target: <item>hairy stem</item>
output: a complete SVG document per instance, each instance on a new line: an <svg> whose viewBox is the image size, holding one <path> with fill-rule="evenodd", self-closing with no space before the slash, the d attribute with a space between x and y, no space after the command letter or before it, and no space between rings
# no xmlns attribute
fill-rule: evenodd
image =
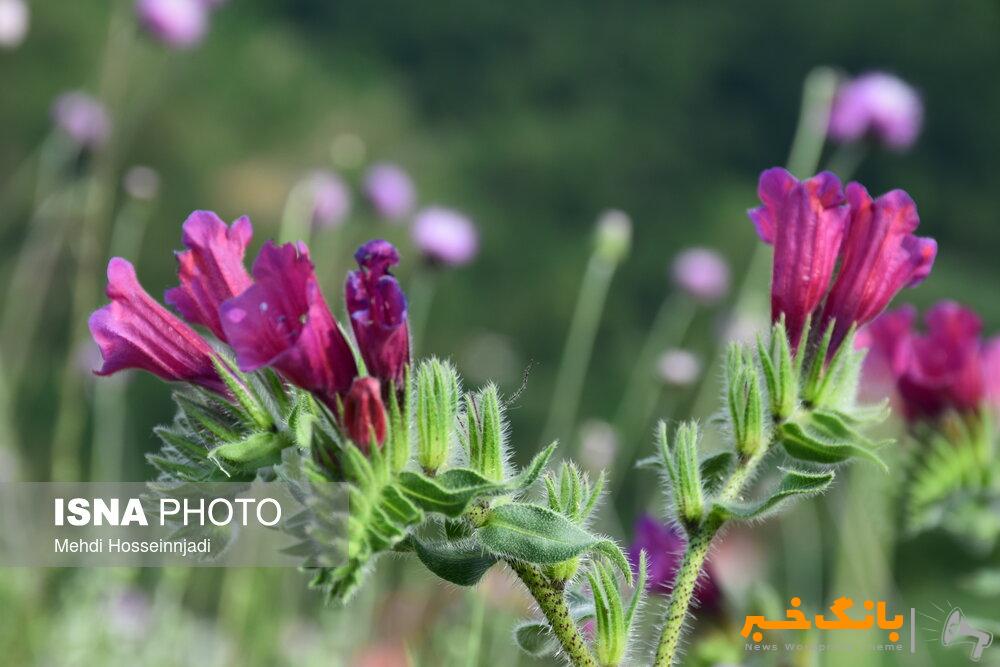
<svg viewBox="0 0 1000 667"><path fill-rule="evenodd" d="M575 667L598 667L597 663L590 651L570 613L562 587L553 584L536 565L512 560L507 563L521 580L534 598L549 624L554 634L559 641L571 665Z"/></svg>
<svg viewBox="0 0 1000 667"><path fill-rule="evenodd" d="M713 539L724 522L711 512L691 534L681 566L674 579L673 590L667 611L654 662L654 667L669 667L675 664L676 655L695 588ZM727 481L719 496L719 500L726 502L737 500L742 491L751 479L759 463L769 449L769 445L763 447L751 457L742 459Z"/></svg>

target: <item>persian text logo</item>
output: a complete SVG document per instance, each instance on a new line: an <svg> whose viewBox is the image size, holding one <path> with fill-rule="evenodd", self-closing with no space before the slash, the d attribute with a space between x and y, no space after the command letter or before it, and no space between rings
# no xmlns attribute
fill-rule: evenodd
<svg viewBox="0 0 1000 667"><path fill-rule="evenodd" d="M854 605L852 598L842 597L836 599L830 609L831 614L829 618L824 614L816 614L811 621L800 608L802 599L794 596L790 601L791 608L786 611L786 618L782 620L769 620L760 615L746 616L741 633L744 638L750 636L756 644L763 643L765 630L807 630L815 628L822 630L866 630L876 627L883 630L889 630L888 639L893 645L901 640L899 630L904 627L905 620L903 615L896 614L889 618L885 601L864 600L864 609L869 612L861 621L853 618L847 613Z"/></svg>

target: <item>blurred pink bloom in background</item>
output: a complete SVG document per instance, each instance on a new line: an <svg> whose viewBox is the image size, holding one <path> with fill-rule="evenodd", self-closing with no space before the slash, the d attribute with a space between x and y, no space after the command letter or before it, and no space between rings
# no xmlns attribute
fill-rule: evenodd
<svg viewBox="0 0 1000 667"><path fill-rule="evenodd" d="M843 142L851 142L869 136L896 150L906 149L914 143L918 136L922 125L923 107L920 97L912 87L894 75L882 72L871 72L844 83L837 92L831 112L828 131L831 138Z"/></svg>
<svg viewBox="0 0 1000 667"><path fill-rule="evenodd" d="M478 252L479 242L478 232L469 218L457 211L441 207L429 207L418 213L414 220L411 231L411 236L414 244L423 255L433 263L456 266L466 264L472 260Z"/></svg>
<svg viewBox="0 0 1000 667"><path fill-rule="evenodd" d="M26 38L30 22L30 14L27 4L22 0L0 0L0 48L7 48L12 49L18 47Z"/></svg>
<svg viewBox="0 0 1000 667"><path fill-rule="evenodd" d="M363 186L364 194L378 215L389 220L395 221L402 218L411 212L415 204L416 196L414 185L408 174L399 166L387 163L374 165L366 175Z"/></svg>
<svg viewBox="0 0 1000 667"><path fill-rule="evenodd" d="M729 267L720 254L707 248L696 247L685 250L676 256L671 267L671 272L674 282L683 290L696 299L706 302L718 301L727 295L730 283Z"/></svg>
<svg viewBox="0 0 1000 667"><path fill-rule="evenodd" d="M662 353L657 362L657 371L660 378L666 384L676 386L688 386L697 380L701 374L702 366L700 359L690 351L682 349L669 349Z"/></svg>
<svg viewBox="0 0 1000 667"><path fill-rule="evenodd" d="M137 0L136 5L136 12L138 20L145 30L155 38L170 47L183 49L192 47L201 42L207 32L209 16L206 0Z"/></svg>
<svg viewBox="0 0 1000 667"><path fill-rule="evenodd" d="M56 100L51 111L53 120L58 129L81 147L93 149L99 148L107 142L111 132L111 120L103 104L88 94L78 90L61 94Z"/></svg>
<svg viewBox="0 0 1000 667"><path fill-rule="evenodd" d="M159 191L160 179L158 172L152 168L147 166L138 165L130 167L123 178L123 187L126 193L131 197L138 200L148 201L156 197Z"/></svg>
<svg viewBox="0 0 1000 667"><path fill-rule="evenodd" d="M313 226L323 228L338 227L345 221L351 211L351 194L345 182L337 174L327 171L316 171L308 177L305 183L311 202L311 218Z"/></svg>

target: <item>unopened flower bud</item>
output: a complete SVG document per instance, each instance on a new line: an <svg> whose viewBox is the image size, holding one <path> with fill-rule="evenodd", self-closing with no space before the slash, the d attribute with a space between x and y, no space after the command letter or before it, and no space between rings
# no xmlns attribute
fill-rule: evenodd
<svg viewBox="0 0 1000 667"><path fill-rule="evenodd" d="M431 358L421 363L417 370L417 399L418 459L422 468L430 474L434 474L446 463L454 431L460 393L458 376L453 366L436 358Z"/></svg>
<svg viewBox="0 0 1000 667"><path fill-rule="evenodd" d="M602 213L597 222L595 241L597 251L604 259L613 264L617 264L627 256L630 250L632 233L632 222L627 214L619 210L609 210Z"/></svg>
<svg viewBox="0 0 1000 667"><path fill-rule="evenodd" d="M505 425L500 398L496 385L491 383L475 396L466 393L466 417L468 433L468 447L471 467L488 479L499 482L503 480L505 463Z"/></svg>
<svg viewBox="0 0 1000 667"><path fill-rule="evenodd" d="M373 440L378 446L384 442L386 435L386 413L381 397L379 380L371 377L359 377L354 380L349 391L344 400L343 415L343 422L348 434L361 450L367 453Z"/></svg>

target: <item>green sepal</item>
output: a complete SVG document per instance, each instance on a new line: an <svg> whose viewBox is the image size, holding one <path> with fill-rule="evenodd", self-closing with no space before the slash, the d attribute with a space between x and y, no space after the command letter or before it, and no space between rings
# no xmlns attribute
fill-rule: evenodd
<svg viewBox="0 0 1000 667"><path fill-rule="evenodd" d="M820 430L815 427L820 426L813 421L813 428L807 428L796 422L788 422L778 426L778 435L784 449L792 458L813 463L828 464L838 464L853 458L861 458L871 461L887 472L889 468L875 453L849 439L845 439L824 429Z"/></svg>
<svg viewBox="0 0 1000 667"><path fill-rule="evenodd" d="M762 519L779 510L781 506L792 500L815 495L824 492L834 480L835 474L833 470L816 473L780 468L785 473L777 488L764 500L754 503L718 502L714 504L713 514L721 520L749 520Z"/></svg>
<svg viewBox="0 0 1000 667"><path fill-rule="evenodd" d="M418 439L418 459L422 468L429 473L435 473L447 462L457 415L460 392L458 374L451 364L432 357L420 363L416 372L416 416Z"/></svg>
<svg viewBox="0 0 1000 667"><path fill-rule="evenodd" d="M423 541L414 536L409 539L419 560L433 573L448 582L461 586L472 586L478 583L481 578L498 560L496 556L488 552L474 539L465 539L457 541Z"/></svg>
<svg viewBox="0 0 1000 667"><path fill-rule="evenodd" d="M529 655L540 658L556 655L560 649L558 641L553 635L547 622L543 620L530 620L521 623L515 628L514 635L515 641L520 649ZM575 600L571 594L569 602L570 616L577 625L595 617L594 604L579 596Z"/></svg>
<svg viewBox="0 0 1000 667"><path fill-rule="evenodd" d="M259 429L266 430L273 427L274 421L259 397L250 388L250 383L247 377L232 367L217 356L213 355L212 361L217 373L224 383L231 394L242 408L251 423Z"/></svg>
<svg viewBox="0 0 1000 667"><path fill-rule="evenodd" d="M722 452L717 454L708 456L703 458L700 463L700 472L703 488L706 494L710 495L716 493L727 478L732 468L736 456L731 452Z"/></svg>
<svg viewBox="0 0 1000 667"><path fill-rule="evenodd" d="M210 459L218 462L227 471L231 466L242 472L255 471L263 467L278 464L281 460L281 451L292 444L283 434L270 432L258 432L249 435L238 441L223 444L211 450L208 455Z"/></svg>

